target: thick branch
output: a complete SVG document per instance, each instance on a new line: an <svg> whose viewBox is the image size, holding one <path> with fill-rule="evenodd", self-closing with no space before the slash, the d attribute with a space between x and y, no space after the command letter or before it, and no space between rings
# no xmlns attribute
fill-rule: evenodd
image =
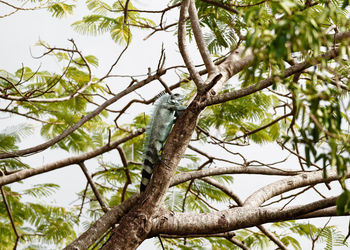
<svg viewBox="0 0 350 250"><path fill-rule="evenodd" d="M159 217L154 223L154 227L150 235L151 237L160 233L165 234L187 235L190 234L220 233L249 227L259 225L270 222L285 220L295 219L318 210L334 206L337 198L336 196L331 198L322 200L303 205L295 206L283 209L279 208L267 208L245 207L238 207L231 209L205 214L191 213L175 213L173 212Z"/></svg>
<svg viewBox="0 0 350 250"><path fill-rule="evenodd" d="M188 12L190 17L191 23L192 28L196 43L204 63L207 70L209 74L210 75L216 72L216 67L211 58L201 30L198 18L198 14L196 9L195 6L194 0L190 0Z"/></svg>
<svg viewBox="0 0 350 250"><path fill-rule="evenodd" d="M270 77L257 83L244 88L219 95L213 96L205 103L203 105L207 106L208 105L212 105L225 102L231 100L237 99L251 94L266 88L272 85L276 79L276 76ZM296 64L286 69L281 77L286 78L294 74L302 71L310 67L314 66L318 64L323 60L328 60L333 59L337 57L339 53L339 49L335 48L327 52L315 59ZM223 69L229 69L230 66L229 61ZM246 62L244 66L247 66Z"/></svg>
<svg viewBox="0 0 350 250"><path fill-rule="evenodd" d="M225 185L222 184L211 178L206 177L201 179L204 180L204 181L218 188L235 200L235 202L239 205L237 206L241 206L244 204L236 194L232 192L232 190ZM276 236L272 233L268 231L265 227L261 225L257 225L257 226L262 233L263 233L272 241L278 246L282 249L287 249L287 248L281 240Z"/></svg>
<svg viewBox="0 0 350 250"><path fill-rule="evenodd" d="M266 186L258 190L248 197L244 203L243 207L258 207L271 198L282 193L302 187L310 185L314 185L319 183L328 182L341 179L339 175L338 175L336 170L327 171L327 178L324 178L324 170L314 172L310 173L305 173L277 181ZM350 172L346 176L348 179L350 176Z"/></svg>
<svg viewBox="0 0 350 250"><path fill-rule="evenodd" d="M203 81L200 76L198 72L196 70L193 62L189 55L186 42L186 16L188 12L189 4L190 0L185 0L184 2L183 0L181 7L179 20L178 25L178 44L180 52L187 68L188 69L191 76L198 89L200 89L203 85Z"/></svg>
<svg viewBox="0 0 350 250"><path fill-rule="evenodd" d="M293 207L282 210L279 208L238 208L226 210L209 214L202 214L192 213L176 214L172 213L166 216L161 216L156 220L163 220L159 222L155 221L153 225L156 227L158 225L163 227L154 228L150 236L160 234L158 233L173 235L184 235L212 234L216 231L199 230L195 229L190 232L187 227L191 228L191 222L195 225L199 225L196 220L200 219L204 224L203 228L207 227L208 222L213 229L213 223L217 226L227 226L221 218L226 218L226 214L232 216L236 221L232 230L226 229L222 230L222 232L230 231L251 226L255 226L263 223L281 220L300 218L309 218L321 216L335 215L335 210L323 209L335 204L336 197L318 201L305 205ZM77 239L69 245L66 249L73 250L86 249L95 241L110 227L117 223L122 216L133 206L138 199L139 195L134 195L119 206L113 208L104 215L97 221L83 234ZM166 221L167 225L161 225ZM168 221L169 217L172 221ZM186 229L182 230L184 226Z"/></svg>
<svg viewBox="0 0 350 250"><path fill-rule="evenodd" d="M233 76L238 73L244 68L248 66L253 62L254 58L254 56L251 49L245 49L244 47L240 47L230 52L229 56L221 63L220 63L218 67L220 72L222 76L218 83L215 85L213 89L214 93L219 93L222 89L225 83Z"/></svg>
<svg viewBox="0 0 350 250"><path fill-rule="evenodd" d="M88 230L81 235L75 240L66 247L65 250L85 250L90 246L105 233L108 229L117 223L123 215L129 211L132 206L137 202L139 198L138 194L131 197L116 207L114 207L97 220L94 224L92 224Z"/></svg>
<svg viewBox="0 0 350 250"><path fill-rule="evenodd" d="M225 238L229 237L233 237L235 236L235 232L224 232L226 233L210 234L199 234L189 235L185 237L194 237L192 238L199 237L225 237ZM183 235L170 235L162 234L161 236L164 238L183 238Z"/></svg>
<svg viewBox="0 0 350 250"><path fill-rule="evenodd" d="M328 217L337 216L336 206L332 206L327 208L321 209L318 210L313 212L307 213L296 218L299 219L318 218L323 217Z"/></svg>

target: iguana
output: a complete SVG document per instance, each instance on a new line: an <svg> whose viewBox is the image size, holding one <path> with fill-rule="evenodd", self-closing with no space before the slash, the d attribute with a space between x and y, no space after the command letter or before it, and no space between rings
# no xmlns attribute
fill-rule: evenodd
<svg viewBox="0 0 350 250"><path fill-rule="evenodd" d="M140 187L140 192L144 191L150 180L153 172L153 168L155 164L159 159L161 150L163 149L164 143L170 133L171 129L177 118L183 110L187 109L183 104L184 98L179 94L165 94L156 101L155 108L152 115L152 119L150 124L146 130L146 143L144 148L144 152L142 170L142 175Z"/></svg>

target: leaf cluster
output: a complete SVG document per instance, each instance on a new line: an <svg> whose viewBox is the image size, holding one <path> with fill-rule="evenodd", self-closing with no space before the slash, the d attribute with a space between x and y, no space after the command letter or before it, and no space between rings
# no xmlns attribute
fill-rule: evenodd
<svg viewBox="0 0 350 250"><path fill-rule="evenodd" d="M29 196L41 199L49 196L58 189L58 186L54 184L37 184L30 188L22 190L21 193L13 191L10 187L2 187L7 202L12 216L13 222L16 226L17 233L20 235L19 243L24 245L29 242L33 244L39 243L43 245L50 245L54 244L60 246L67 244L75 238L74 226L78 222L75 218L74 214L61 207L43 205L39 203L26 202ZM0 249L12 249L17 239L10 222L8 212L4 200L4 196L2 196L0 206Z"/></svg>
<svg viewBox="0 0 350 250"><path fill-rule="evenodd" d="M129 44L132 38L132 34L130 30L130 25L137 27L147 26L154 25L154 22L152 20L142 17L139 13L134 10L137 10L130 0L127 7L129 11L128 11L126 17L124 10L126 2L125 0L121 1L116 1L111 5L99 0L87 0L86 3L89 9L93 14L83 17L82 20L76 22L72 24L73 28L79 33L84 34L95 35L99 35L104 33L109 32L111 37L116 43L121 44Z"/></svg>

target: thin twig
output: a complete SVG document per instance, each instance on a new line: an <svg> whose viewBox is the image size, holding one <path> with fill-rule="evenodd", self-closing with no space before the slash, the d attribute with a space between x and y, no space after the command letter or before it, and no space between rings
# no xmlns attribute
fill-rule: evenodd
<svg viewBox="0 0 350 250"><path fill-rule="evenodd" d="M18 240L22 237L21 236L18 232L16 227L14 219L11 212L9 204L7 200L5 192L2 185L0 187L1 193L6 209L7 212L9 217L12 228L16 236L16 242L14 248L15 250L17 247ZM0 169L0 172L1 176L4 176L4 174Z"/></svg>
<svg viewBox="0 0 350 250"><path fill-rule="evenodd" d="M126 156L123 150L119 145L117 148L118 151L123 164L124 170L127 180L124 185L121 198L122 203L125 199L125 195L127 190L128 185L130 185L132 183L129 170L128 168L128 164L129 164L127 160Z"/></svg>
<svg viewBox="0 0 350 250"><path fill-rule="evenodd" d="M79 219L81 215L83 210L84 205L87 192L89 183L87 180L86 186L84 190L84 192L82 196L82 200L80 210L78 216Z"/></svg>
<svg viewBox="0 0 350 250"><path fill-rule="evenodd" d="M101 195L96 186L89 172L84 163L85 162L83 162L78 163L78 164L82 170L90 185L95 195L95 196L99 203L102 209L105 213L109 210L105 203L104 203L102 195Z"/></svg>

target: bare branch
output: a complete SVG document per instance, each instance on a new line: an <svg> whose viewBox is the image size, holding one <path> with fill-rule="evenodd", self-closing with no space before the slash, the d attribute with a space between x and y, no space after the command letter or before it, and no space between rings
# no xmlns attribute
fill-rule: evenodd
<svg viewBox="0 0 350 250"><path fill-rule="evenodd" d="M102 195L101 195L96 186L83 161L81 162L78 163L78 164L82 170L90 185L95 195L95 196L99 203L103 211L106 213L109 209L104 202L103 199Z"/></svg>
<svg viewBox="0 0 350 250"><path fill-rule="evenodd" d="M213 62L211 58L206 44L202 33L198 18L197 9L196 11L194 0L190 0L189 2L189 6L188 11L190 17L191 23L192 28L196 43L202 58L209 75L215 74L217 70L217 68Z"/></svg>
<svg viewBox="0 0 350 250"><path fill-rule="evenodd" d="M287 246L275 235L267 230L266 228L261 225L257 226L262 233L264 234L271 240L280 248L278 249L287 250L288 250Z"/></svg>
<svg viewBox="0 0 350 250"><path fill-rule="evenodd" d="M198 89L200 89L203 85L203 81L200 76L198 72L196 70L191 58L190 58L186 43L186 14L187 16L190 0L184 0L181 6L180 15L178 23L178 43L179 49L188 70L189 70L190 74Z"/></svg>
<svg viewBox="0 0 350 250"><path fill-rule="evenodd" d="M27 115L29 114L24 114L17 112L13 110L7 109L0 109L1 112L6 112L17 115L22 116L35 121L47 124L58 124L60 123L49 122L42 120L32 116Z"/></svg>
<svg viewBox="0 0 350 250"><path fill-rule="evenodd" d="M338 180L342 177L338 175L336 170L330 170L326 172L328 178L324 178L324 172L323 170L317 171L310 173L304 173L291 177L287 179L283 179L270 184L258 190L248 197L244 203L243 207L258 207L266 201L275 196L280 194L291 190L309 185L314 185L320 183L328 182ZM350 176L350 172L346 176L348 179Z"/></svg>
<svg viewBox="0 0 350 250"><path fill-rule="evenodd" d="M129 170L128 167L128 162L125 154L123 150L119 145L117 148L118 151L123 164L124 169L127 180L125 184L124 185L121 198L121 201L124 201L125 199L125 195L128 185L132 183Z"/></svg>
<svg viewBox="0 0 350 250"><path fill-rule="evenodd" d="M210 213L211 214L181 213L173 212L157 218L149 236L156 235L160 233L171 234L180 234L177 232L183 232L183 236L190 234L220 233L253 226L269 222L275 222L281 220L281 219L286 220L298 218L305 218L308 213L311 217L311 213L315 211L334 206L336 201L337 197L333 197L325 200L321 200L307 204L290 207L283 210L279 208L238 207L234 208ZM157 222L161 219L163 223Z"/></svg>
<svg viewBox="0 0 350 250"><path fill-rule="evenodd" d="M246 167L242 167L231 166L227 167L222 167L205 169L197 171L188 172L180 173L174 176L171 181L171 186L177 185L186 181L207 176L210 176L226 174L253 174L272 175L291 176L298 175L304 172L292 170L287 170L270 169L262 167L251 167L253 168Z"/></svg>
<svg viewBox="0 0 350 250"><path fill-rule="evenodd" d="M77 217L80 218L81 214L82 214L85 201L87 191L88 189L89 183L88 180L82 196L82 199L79 213Z"/></svg>
<svg viewBox="0 0 350 250"><path fill-rule="evenodd" d="M108 77L112 71L115 66L117 65L121 58L128 48L130 43L130 30L128 27L128 39L126 45L119 55L116 60L110 68L106 75L99 80L100 81L101 81ZM125 8L125 9L127 13L127 8Z"/></svg>
<svg viewBox="0 0 350 250"><path fill-rule="evenodd" d="M203 177L205 178L201 178L201 179L209 184L218 188L233 199L236 202L238 206L242 206L243 205L243 201L229 188L221 183L213 179L208 177Z"/></svg>
<svg viewBox="0 0 350 250"><path fill-rule="evenodd" d="M221 8L236 14L239 14L239 12L235 9L229 5L227 5L223 3L212 0L202 0L200 1L205 2L212 5L217 6Z"/></svg>
<svg viewBox="0 0 350 250"><path fill-rule="evenodd" d="M237 99L241 97L246 96L266 88L272 85L275 80L275 77L270 77L263 80L258 83L251 85L242 89L236 90L226 93L219 95L213 96L204 104L204 106L217 104L231 100ZM285 70L281 77L286 78L294 74L302 71L312 66L319 64L323 60L328 60L333 59L337 57L339 53L339 49L335 48L330 50L322 55L314 59L293 65ZM232 66L227 62L227 67L223 67L231 71L228 67ZM244 66L248 65L245 61Z"/></svg>
<svg viewBox="0 0 350 250"><path fill-rule="evenodd" d="M211 178L206 177L201 179L204 180L204 181L218 188L235 200L239 207L243 205L243 201L234 193L233 193L231 189L224 185ZM282 249L287 249L287 248L280 239L270 232L264 227L261 225L256 226L270 239L278 246Z"/></svg>
<svg viewBox="0 0 350 250"><path fill-rule="evenodd" d="M62 51L72 53L68 65L62 74L56 79L55 79L54 83L39 95L34 97L30 97L37 91L26 93L25 95L19 94L22 96L13 96L5 94L0 94L0 98L16 101L38 102L39 103L49 103L62 102L67 101L81 94L83 94L86 89L92 85L102 81L104 79L101 79L95 82L92 81L92 73L89 65L85 58L82 54L78 49L73 39L68 40L73 44L73 49L57 48L52 48L42 43L41 45L49 50L42 55L37 58L40 58L49 54L54 51ZM54 98L43 99L38 97L45 94L57 84L64 76L67 72L70 64L73 59L72 58L74 53L77 53L83 61L85 66L88 71L89 78L86 82L81 88L77 88L74 92L69 95L64 97ZM37 72L34 72L30 78L25 81L27 81L31 78L35 76Z"/></svg>
<svg viewBox="0 0 350 250"><path fill-rule="evenodd" d="M26 8L24 7L27 2L27 1L23 3L21 7L17 6L14 5L9 3L2 0L0 0L0 4L1 3L10 7L14 9L13 11L4 15L0 16L0 18L4 18L16 13L16 12L21 11L26 11L30 10L31 11L40 9L48 7L45 5L50 2L48 1L46 1L42 3L37 6L29 8Z"/></svg>
<svg viewBox="0 0 350 250"><path fill-rule="evenodd" d="M306 159L298 153L299 150L298 149L297 147L296 150L297 152L296 152L295 152L284 145L283 146L282 142L276 142L282 147L280 148L285 149L289 152L297 157L300 164L302 168L303 171L304 169L304 168L302 164L304 163L302 162L306 162ZM317 168L317 169L321 170L322 168L317 165L313 163L310 163L312 167L313 166Z"/></svg>
<svg viewBox="0 0 350 250"><path fill-rule="evenodd" d="M114 141L92 151L75 156L70 157L51 163L35 168L21 170L16 172L9 175L4 176L0 177L0 185L4 185L18 181L36 175L46 172L61 168L67 166L80 163L79 162L87 160L95 157L116 148L119 145L143 133L145 129L139 129L121 139Z"/></svg>
<svg viewBox="0 0 350 250"><path fill-rule="evenodd" d="M293 115L292 113L288 113L288 114L282 116L274 120L269 123L254 130L248 132L243 135L239 136L233 138L232 140L236 140L242 138L244 138L248 136L256 133L267 128L280 121L281 120L282 120L289 116Z"/></svg>
<svg viewBox="0 0 350 250"><path fill-rule="evenodd" d="M281 197L277 200L269 202L271 203L266 203L261 207L266 207L276 203L282 202L280 201L284 200L292 198L291 199L291 200L286 203L283 207L283 208L285 207L293 200L299 195L304 193L308 190L314 187L312 186L307 186L307 187L298 192L297 193L285 196L281 195Z"/></svg>
<svg viewBox="0 0 350 250"><path fill-rule="evenodd" d="M227 241L228 240L239 247L244 250L250 250L250 248L248 247L242 242L238 240L233 237L226 237Z"/></svg>
<svg viewBox="0 0 350 250"><path fill-rule="evenodd" d="M256 6L264 3L270 0L262 0L262 1L255 3L243 5L234 3L232 3L231 1L230 6L241 7L243 8L248 7Z"/></svg>
<svg viewBox="0 0 350 250"><path fill-rule="evenodd" d="M132 9L128 9L128 12L135 12L146 13L150 13L154 14L155 13L159 13L163 14L168 11L181 5L181 3L179 3L169 6L166 8L162 10L148 10ZM124 12L124 10L116 10L110 9L105 6L105 7L108 11L115 12Z"/></svg>

